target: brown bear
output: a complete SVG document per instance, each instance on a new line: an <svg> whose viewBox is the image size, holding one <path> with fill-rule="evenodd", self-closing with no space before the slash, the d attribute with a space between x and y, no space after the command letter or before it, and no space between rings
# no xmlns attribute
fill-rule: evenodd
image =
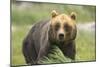
<svg viewBox="0 0 100 67"><path fill-rule="evenodd" d="M76 49L75 46L75 40L77 31L76 24L76 17L75 13L72 12L70 15L62 14L58 14L54 9L52 12L52 16L50 20L45 21L41 21L33 26L32 28L25 39L24 38L23 45L23 49L22 47L23 54L25 58L26 63L29 64L38 64L38 61L42 58L48 54L51 49L51 46L56 45L59 47L65 56L71 58L73 60L75 60Z"/></svg>

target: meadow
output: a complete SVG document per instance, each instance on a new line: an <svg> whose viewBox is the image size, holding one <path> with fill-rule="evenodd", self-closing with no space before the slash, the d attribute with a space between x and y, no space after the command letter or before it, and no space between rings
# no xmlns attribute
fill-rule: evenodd
<svg viewBox="0 0 100 67"><path fill-rule="evenodd" d="M11 32L12 30L11 35L12 33L11 38L11 63L12 61L11 65L26 65L24 58L22 54L22 42L25 37L34 23L35 23L40 20L47 19L51 17L51 11L54 9L62 13L62 12L70 14L71 12L75 11L77 14L77 24L80 23L82 24L87 23L91 23L92 21L95 22L95 6L90 6L74 5L57 4L40 3L22 3L16 2L18 3L13 3L11 9L11 18L12 22L11 23L12 25ZM90 28L90 30L86 30L78 29L78 31L76 41L76 60L74 62L84 61L95 61L96 56L95 49L96 45L95 40L95 30L93 31L92 32ZM55 46L51 53L47 56L49 57L43 57L45 58L41 59L40 63L44 64L59 63L73 62L73 61L70 61L72 60L68 58L63 55L59 48Z"/></svg>

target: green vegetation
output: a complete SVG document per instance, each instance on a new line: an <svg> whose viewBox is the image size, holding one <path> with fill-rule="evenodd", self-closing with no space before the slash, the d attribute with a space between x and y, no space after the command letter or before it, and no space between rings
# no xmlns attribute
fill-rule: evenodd
<svg viewBox="0 0 100 67"><path fill-rule="evenodd" d="M95 32L91 31L79 31L78 36L77 34L76 45L77 51L76 49L77 52L76 57L76 61L91 61L95 60L95 54L96 56L95 51L95 47L96 49L95 42Z"/></svg>
<svg viewBox="0 0 100 67"><path fill-rule="evenodd" d="M11 62L12 60L12 65L22 65L26 64L24 58L22 54L22 42L25 36L26 36L30 29L32 25L33 24L40 20L45 19L46 19L50 18L51 14L50 14L53 9L57 10L57 11L62 13L62 12L70 14L70 12L76 12L77 14L77 21L82 23L88 22L95 21L95 7L93 6L84 6L74 5L70 5L60 4L62 5L56 4L50 4L34 3L30 3L30 5L28 4L23 4L25 5L19 4L13 4L12 7L11 12L12 10L12 34L11 32L12 36L12 58ZM78 32L76 40L76 50L77 48L76 55L76 60L74 61L91 61L95 60L95 32L93 31L86 31L78 30ZM49 57L45 57L39 61L39 63L44 64L54 63L58 63L73 62L72 60L66 57L64 57L64 56L60 50L56 45L54 48L48 56Z"/></svg>
<svg viewBox="0 0 100 67"><path fill-rule="evenodd" d="M51 50L47 57L45 57L38 62L41 64L53 64L51 63L55 64L53 63L59 63L72 62L72 60L67 57L65 57L61 51L57 46L53 46L53 50Z"/></svg>
<svg viewBox="0 0 100 67"><path fill-rule="evenodd" d="M25 3L19 4L20 3L16 4L13 4L12 7L12 24L20 25L27 24L32 24L40 20L51 18L51 11L54 10L58 11L59 13L63 13L70 14L72 12L76 12L77 16L77 21L80 22L88 22L96 20L95 19L95 8L96 10L95 6L87 6L73 5L60 4L56 4L42 3L31 3L23 4Z"/></svg>

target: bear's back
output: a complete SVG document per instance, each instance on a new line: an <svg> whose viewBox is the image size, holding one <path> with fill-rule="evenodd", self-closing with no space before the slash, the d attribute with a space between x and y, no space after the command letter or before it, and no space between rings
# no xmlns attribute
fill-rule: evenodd
<svg viewBox="0 0 100 67"><path fill-rule="evenodd" d="M45 47L43 46L47 45L48 41L48 32L49 24L49 20L45 20L47 21L40 21L34 25L33 26L30 31L31 34L28 35L30 35L32 39L31 40L33 41L34 47L38 48L36 50L36 51L38 54L40 47Z"/></svg>

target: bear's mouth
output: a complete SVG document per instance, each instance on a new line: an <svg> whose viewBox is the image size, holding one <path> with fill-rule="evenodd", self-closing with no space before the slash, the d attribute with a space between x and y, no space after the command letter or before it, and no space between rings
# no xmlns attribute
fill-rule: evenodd
<svg viewBox="0 0 100 67"><path fill-rule="evenodd" d="M59 39L59 42L64 42L64 39Z"/></svg>
<svg viewBox="0 0 100 67"><path fill-rule="evenodd" d="M64 39L58 39L58 41L56 42L63 43L66 41Z"/></svg>

